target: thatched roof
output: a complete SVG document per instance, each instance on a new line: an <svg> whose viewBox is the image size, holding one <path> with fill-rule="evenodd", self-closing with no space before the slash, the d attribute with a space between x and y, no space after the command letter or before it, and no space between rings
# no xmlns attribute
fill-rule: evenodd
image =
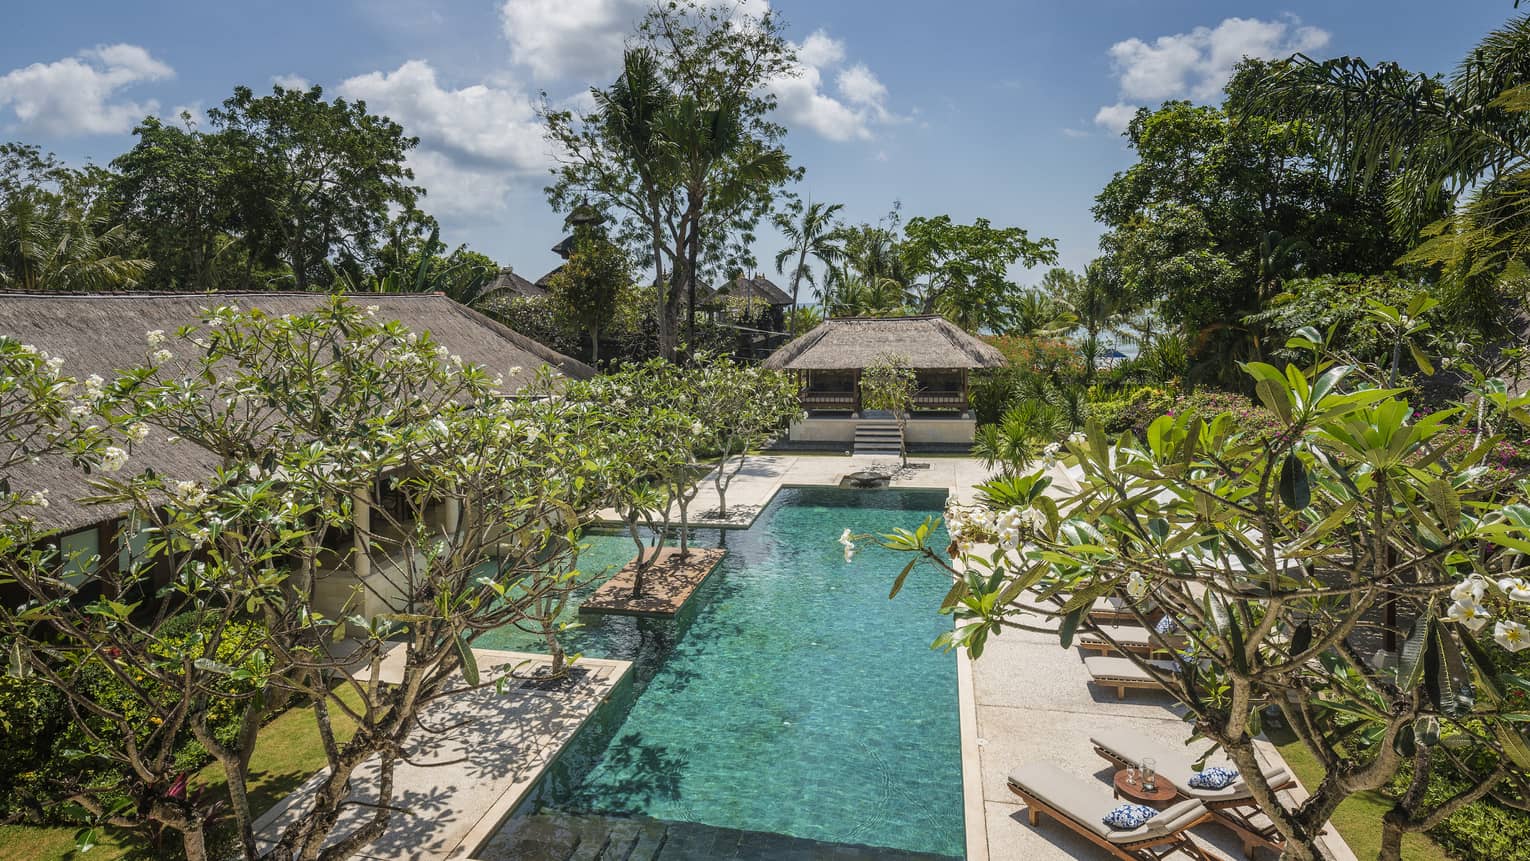
<svg viewBox="0 0 1530 861"><path fill-rule="evenodd" d="M991 368L1003 366L1006 360L998 350L939 316L875 317L832 318L784 345L764 361L763 367L780 370L840 370L861 369L887 354L899 355L911 368L923 370Z"/></svg>
<svg viewBox="0 0 1530 861"><path fill-rule="evenodd" d="M537 298L547 295L547 289L538 283L533 283L507 267L500 269L489 289L492 291L507 290L518 297L531 298Z"/></svg>
<svg viewBox="0 0 1530 861"><path fill-rule="evenodd" d="M171 334L181 326L198 324L201 310L226 303L261 310L277 316L314 310L329 297L313 293L222 293L218 294L0 294L0 335L12 336L64 360L63 372L80 380L94 373L109 379L117 371L142 365L147 357L146 333L157 328ZM367 294L351 297L359 305L379 305L378 318L401 321L415 332L429 332L440 344L467 361L504 376L507 391L527 385L543 365L574 378L592 377L596 371L439 294ZM49 508L28 512L53 530L68 531L117 516L117 510L74 502L91 491L78 471L65 462L45 460L18 468L11 477L14 490L49 489ZM176 480L201 480L210 475L218 462L213 454L187 442L173 442L156 430L144 441L134 445L129 467L136 470L147 467ZM166 346L175 349L173 338Z"/></svg>
<svg viewBox="0 0 1530 861"><path fill-rule="evenodd" d="M758 275L752 277L742 275L714 290L707 288L698 289L698 293L709 299L723 297L751 301L773 306L788 306L792 304L792 298L787 293L764 276Z"/></svg>
<svg viewBox="0 0 1530 861"><path fill-rule="evenodd" d="M564 268L565 263L560 265L550 270L542 276L535 282L535 286L542 291L544 295L550 290L551 279Z"/></svg>

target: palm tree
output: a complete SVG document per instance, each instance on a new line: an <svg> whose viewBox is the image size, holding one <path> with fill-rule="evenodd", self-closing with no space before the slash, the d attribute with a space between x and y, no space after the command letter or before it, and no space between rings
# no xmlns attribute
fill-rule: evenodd
<svg viewBox="0 0 1530 861"><path fill-rule="evenodd" d="M137 241L124 224L109 225L101 218L45 206L31 195L15 195L0 210L0 288L33 292L88 292L125 288L137 284L152 266L152 261L132 257Z"/></svg>
<svg viewBox="0 0 1530 861"><path fill-rule="evenodd" d="M768 146L749 137L744 126L743 99L730 95L707 104L688 94L675 100L672 108L659 117L658 131L673 146L674 167L684 198L674 230L676 258L672 260L672 277L676 288L667 299L666 312L672 314L678 310L679 288L684 288L688 308L687 344L695 345L695 294L703 248L703 235L715 226L708 221L718 218L717 211L728 211L729 196L748 195L747 189L783 182L791 175L790 161L783 148ZM725 167L731 182L719 187L713 182L714 176Z"/></svg>
<svg viewBox="0 0 1530 861"><path fill-rule="evenodd" d="M624 53L622 74L608 90L591 90L597 106L597 113L611 139L618 142L627 166L637 175L642 192L654 268L654 283L658 306L661 351L672 357L677 333L673 331L673 319L667 312L666 299L668 295L664 264L665 237L661 206L675 184L674 165L675 146L661 133L661 126L674 107L675 97L665 84L658 59L648 48L631 48Z"/></svg>
<svg viewBox="0 0 1530 861"><path fill-rule="evenodd" d="M905 286L894 278L884 276L871 278L846 273L842 268L836 271L833 287L825 291L823 302L827 315L832 316L899 316L909 313L909 296Z"/></svg>
<svg viewBox="0 0 1530 861"><path fill-rule="evenodd" d="M1403 261L1445 264L1470 291L1480 272L1493 277L1530 250L1530 198L1523 193L1530 179L1530 64L1530 16L1521 15L1488 34L1448 78L1411 73L1392 62L1371 65L1353 56L1318 62L1300 54L1280 65L1251 91L1244 109L1299 121L1313 129L1319 141L1346 162L1360 178L1369 179L1389 169L1388 202L1399 235L1428 237ZM1462 296L1475 301L1471 311L1485 321L1496 309L1485 295Z"/></svg>
<svg viewBox="0 0 1530 861"><path fill-rule="evenodd" d="M788 334L797 335L796 325L800 283L805 280L810 286L818 286L813 272L807 263L809 255L827 266L832 266L842 253L837 241L835 215L844 208L842 204L827 204L809 201L805 209L800 209L800 218L793 219L789 213L778 213L774 221L790 244L776 255L775 262L777 272L784 275L786 262L795 254L796 262L792 270L790 294L792 301Z"/></svg>

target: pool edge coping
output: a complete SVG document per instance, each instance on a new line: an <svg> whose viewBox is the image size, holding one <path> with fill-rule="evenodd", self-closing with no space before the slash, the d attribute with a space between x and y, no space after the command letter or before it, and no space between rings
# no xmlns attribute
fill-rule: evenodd
<svg viewBox="0 0 1530 861"><path fill-rule="evenodd" d="M626 681L632 670L633 663L625 660L600 658L580 658L579 663L601 664L611 666L621 665L617 676L605 693L561 740L557 748L539 767L532 778L523 782L517 792L513 787L488 807L470 830L444 856L455 861L470 861L489 843L544 775L582 732L594 716L606 706L613 691Z"/></svg>
<svg viewBox="0 0 1530 861"><path fill-rule="evenodd" d="M989 861L986 813L982 782L981 751L979 746L974 679L971 659L963 649L957 649L957 681L965 842L965 858L969 861Z"/></svg>

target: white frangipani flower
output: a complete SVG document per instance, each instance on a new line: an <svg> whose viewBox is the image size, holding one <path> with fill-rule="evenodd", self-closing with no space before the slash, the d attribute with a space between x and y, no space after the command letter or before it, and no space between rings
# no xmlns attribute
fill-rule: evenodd
<svg viewBox="0 0 1530 861"><path fill-rule="evenodd" d="M127 427L124 432L126 437L134 442L141 442L146 439L149 433L149 428L145 425L141 423L136 423Z"/></svg>
<svg viewBox="0 0 1530 861"><path fill-rule="evenodd" d="M153 352L150 357L152 362L157 365L166 363L174 356L168 349L160 349Z"/></svg>
<svg viewBox="0 0 1530 861"><path fill-rule="evenodd" d="M166 336L164 330L160 329L147 331L146 338L147 345L151 348L157 348L163 344Z"/></svg>
<svg viewBox="0 0 1530 861"><path fill-rule="evenodd" d="M106 472L116 472L122 469L128 459L128 451L116 446L108 446L104 451L102 456L101 469Z"/></svg>
<svg viewBox="0 0 1530 861"><path fill-rule="evenodd" d="M1500 621L1494 624L1494 639L1501 646L1511 652L1517 652L1530 645L1530 629L1519 623L1511 621Z"/></svg>
<svg viewBox="0 0 1530 861"><path fill-rule="evenodd" d="M1469 598L1465 600L1458 599L1451 606L1444 617L1446 621L1457 622L1474 632L1479 631L1491 618L1491 613L1474 600Z"/></svg>
<svg viewBox="0 0 1530 861"><path fill-rule="evenodd" d="M1128 578L1126 587L1128 595L1135 600L1139 600L1147 595L1149 585L1147 579L1139 572L1133 572Z"/></svg>
<svg viewBox="0 0 1530 861"><path fill-rule="evenodd" d="M1474 574L1468 577L1459 583L1451 590L1450 597L1457 602L1469 601L1474 603L1481 601L1486 592L1487 583L1479 576Z"/></svg>
<svg viewBox="0 0 1530 861"><path fill-rule="evenodd" d="M1507 596L1511 600L1519 602L1530 602L1530 582L1518 577L1502 578L1498 582L1498 586Z"/></svg>

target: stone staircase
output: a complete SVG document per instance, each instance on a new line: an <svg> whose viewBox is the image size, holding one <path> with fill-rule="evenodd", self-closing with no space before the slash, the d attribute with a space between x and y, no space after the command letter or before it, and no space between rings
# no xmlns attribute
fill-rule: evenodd
<svg viewBox="0 0 1530 861"><path fill-rule="evenodd" d="M723 828L684 822L668 822L650 818L568 813L544 807L539 812L511 820L491 842L476 853L476 861L714 861L757 859L833 859L837 861L874 861L881 858L902 861L952 861L943 856L859 845L827 843L783 835Z"/></svg>
<svg viewBox="0 0 1530 861"><path fill-rule="evenodd" d="M896 456L901 453L903 438L898 423L895 419L868 418L860 420L857 424L854 441L854 455L889 455Z"/></svg>

